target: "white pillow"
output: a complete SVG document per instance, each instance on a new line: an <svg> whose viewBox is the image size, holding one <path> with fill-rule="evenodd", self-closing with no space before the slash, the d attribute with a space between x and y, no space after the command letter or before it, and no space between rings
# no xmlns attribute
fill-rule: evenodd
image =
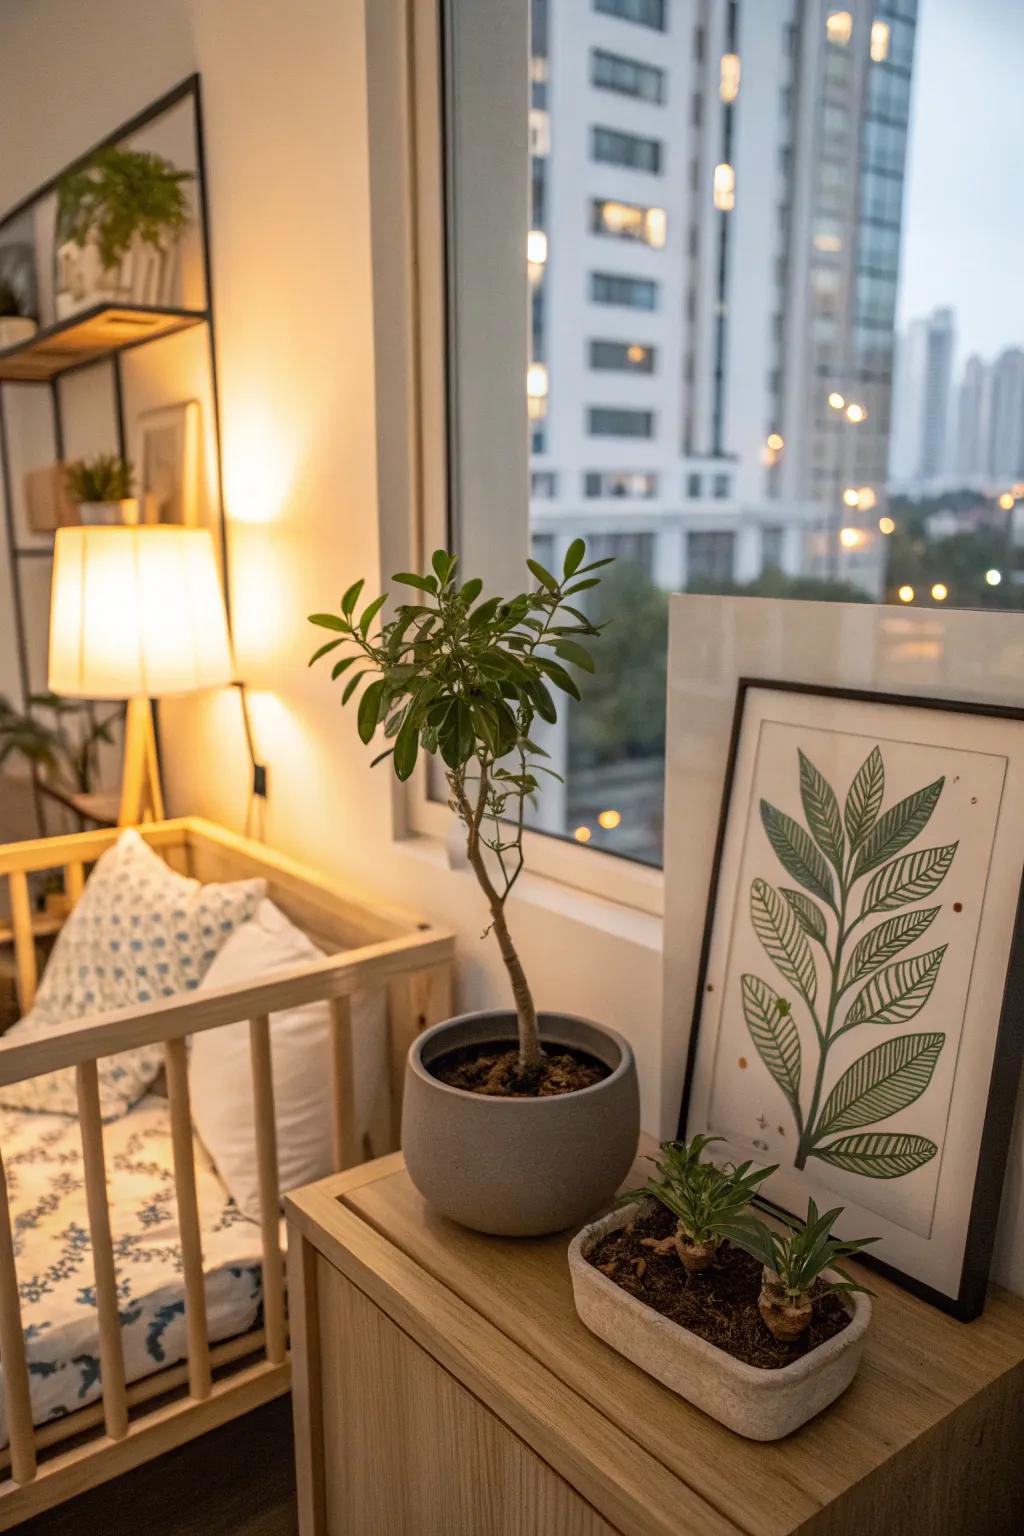
<svg viewBox="0 0 1024 1536"><path fill-rule="evenodd" d="M267 888L264 879L206 885L172 871L134 829L126 829L97 862L78 902L56 940L30 1012L4 1035L4 1041L24 1043L67 1021L160 1000L196 988L227 938L251 917ZM125 1112L142 1097L163 1063L163 1046L156 1043L99 1060L99 1087L102 1116L108 1120ZM74 1068L67 1068L0 1089L0 1102L9 1107L78 1115Z"/></svg>
<svg viewBox="0 0 1024 1536"><path fill-rule="evenodd" d="M273 1013L270 1018L271 1049L280 1189L282 1193L327 1176L332 1170L332 1068L330 1009L324 1000ZM255 1123L249 1022L242 1021L193 1036L189 1072L193 1124L241 1212L258 1220L260 1211L255 1144ZM268 899L263 899L253 917L228 939L203 979L202 989L242 984L323 957L323 952ZM353 1033L357 1040L367 1036L385 1046L386 997L382 992L352 995Z"/></svg>

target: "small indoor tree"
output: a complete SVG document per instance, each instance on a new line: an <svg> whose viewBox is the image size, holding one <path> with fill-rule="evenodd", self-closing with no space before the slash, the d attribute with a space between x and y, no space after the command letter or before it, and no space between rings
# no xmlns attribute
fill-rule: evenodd
<svg viewBox="0 0 1024 1536"><path fill-rule="evenodd" d="M522 1086L541 1080L545 1066L534 999L507 923L506 906L524 865L523 841L527 800L538 792L541 774L558 775L541 760L549 756L533 737L536 719L555 724L557 713L551 686L578 700L581 695L569 667L594 672L593 658L581 641L595 639L601 631L571 599L600 584L594 573L606 560L584 564L585 543L577 538L567 550L560 579L532 559L526 562L539 586L512 598L484 597L480 579L456 582L457 558L441 550L434 553L429 574L399 573L392 580L415 591L418 599L400 604L391 618L374 628L388 595L383 593L358 612L364 581L356 581L343 595L339 613L313 613L310 623L338 633L315 651L309 665L344 646L349 650L333 663L332 679L346 678L341 701L346 705L360 690L357 715L359 737L368 745L381 725L390 745L374 759L374 765L390 757L396 777L404 781L413 773L420 751L441 757L452 809L464 824L468 860L487 901L493 930L510 980L518 1026L518 1076Z"/></svg>

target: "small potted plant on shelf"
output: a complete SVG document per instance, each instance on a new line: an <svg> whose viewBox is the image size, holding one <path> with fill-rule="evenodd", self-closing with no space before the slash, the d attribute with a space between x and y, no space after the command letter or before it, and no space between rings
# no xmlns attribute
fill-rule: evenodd
<svg viewBox="0 0 1024 1536"><path fill-rule="evenodd" d="M0 350L19 345L33 336L37 329L37 321L24 313L20 297L10 282L0 276Z"/></svg>
<svg viewBox="0 0 1024 1536"><path fill-rule="evenodd" d="M607 1028L569 1014L539 1013L508 923L507 904L523 869L526 804L550 770L535 736L536 719L554 726L558 715L550 687L580 698L571 670L594 671L594 661L582 642L597 639L600 630L572 600L598 584L599 561L584 565L585 543L575 540L557 578L534 560L527 562L538 586L514 597L484 596L480 579L457 581L457 558L437 550L427 574L401 573L392 579L414 593L385 622L379 619L386 593L359 610L363 581L347 588L337 613L311 614L311 622L335 634L315 652L310 664L342 647L331 677L344 680L343 704L358 696L358 732L366 745L382 730L387 744L373 762L389 760L399 780L409 780L422 752L440 759L452 810L463 828L467 858L489 909L489 923L506 969L514 1007L467 1014L437 1025L417 1038L408 1057L401 1138L410 1177L434 1208L472 1228L511 1236L556 1231L582 1219L613 1194L633 1163L640 1126L634 1055L626 1041Z"/></svg>
<svg viewBox="0 0 1024 1536"><path fill-rule="evenodd" d="M134 494L134 469L130 462L117 455L102 454L91 459L72 463L66 470L66 485L69 498L78 508L81 523L89 525L134 524L139 521L139 506Z"/></svg>
<svg viewBox="0 0 1024 1536"><path fill-rule="evenodd" d="M857 1252L874 1239L842 1240L830 1236L842 1208L819 1214L812 1200L806 1222L780 1216L781 1231L750 1209L749 1202L774 1169L712 1164L702 1155L716 1138L697 1136L690 1143L668 1142L655 1160L657 1176L624 1198L616 1212L582 1229L569 1248L569 1261L577 1312L592 1331L662 1383L738 1433L759 1441L786 1436L840 1396L856 1374L872 1310L865 1290L835 1261Z"/></svg>
<svg viewBox="0 0 1024 1536"><path fill-rule="evenodd" d="M178 247L190 213L184 184L194 179L194 173L177 169L170 161L154 153L109 146L94 153L84 165L62 177L57 189L56 304L58 320L98 303L170 304L175 297Z"/></svg>

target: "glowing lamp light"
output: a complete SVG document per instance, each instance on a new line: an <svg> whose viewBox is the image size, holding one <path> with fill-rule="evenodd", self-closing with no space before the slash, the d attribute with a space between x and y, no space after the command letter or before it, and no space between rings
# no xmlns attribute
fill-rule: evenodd
<svg viewBox="0 0 1024 1536"><path fill-rule="evenodd" d="M656 208L651 208L646 211L644 223L647 243L654 248L663 248L666 242L667 222L667 216L664 209Z"/></svg>
<svg viewBox="0 0 1024 1536"><path fill-rule="evenodd" d="M859 510L867 512L873 510L877 504L877 495L871 487L860 487L858 494L858 501L857 503Z"/></svg>
<svg viewBox="0 0 1024 1536"><path fill-rule="evenodd" d="M873 62L883 62L889 57L890 35L890 25L883 20L876 20L872 22L870 38L870 55Z"/></svg>
<svg viewBox="0 0 1024 1536"><path fill-rule="evenodd" d="M606 830L613 830L619 827L622 820L621 813L614 809L607 809L600 812L597 819L600 826Z"/></svg>
<svg viewBox="0 0 1024 1536"><path fill-rule="evenodd" d="M781 451L784 446L784 439L779 433L773 432L767 437L766 444L769 450L776 453Z"/></svg>
<svg viewBox="0 0 1024 1536"><path fill-rule="evenodd" d="M843 494L843 501L846 506L852 508L857 507L859 503L859 494L857 489L851 487L846 489Z"/></svg>
<svg viewBox="0 0 1024 1536"><path fill-rule="evenodd" d="M934 583L930 590L930 594L933 600L940 602L944 601L949 595L947 586L941 582Z"/></svg>
<svg viewBox="0 0 1024 1536"><path fill-rule="evenodd" d="M736 100L739 92L741 73L741 63L738 55L734 53L727 53L721 57L720 76L720 98L723 103L731 103Z"/></svg>
<svg viewBox="0 0 1024 1536"><path fill-rule="evenodd" d="M592 834L591 829L585 825L581 825L576 827L573 834L575 840L580 843L585 844L591 840Z"/></svg>
<svg viewBox="0 0 1024 1536"><path fill-rule="evenodd" d="M1012 492L1007 491L1001 494L998 499L998 504L1001 509L1005 511L1011 511L1015 504L1015 498Z"/></svg>
<svg viewBox="0 0 1024 1536"><path fill-rule="evenodd" d="M985 580L988 585L994 587L999 585L1002 580L1002 572L995 568L989 568L985 574Z"/></svg>
<svg viewBox="0 0 1024 1536"><path fill-rule="evenodd" d="M735 171L730 163L721 163L714 168L714 206L721 211L731 211L735 205Z"/></svg>
<svg viewBox="0 0 1024 1536"><path fill-rule="evenodd" d="M860 423L867 419L867 410L857 402L853 402L846 406L846 417L850 422L855 424Z"/></svg>
<svg viewBox="0 0 1024 1536"><path fill-rule="evenodd" d="M850 11L840 10L829 14L826 19L826 35L829 43L839 46L844 46L849 43L853 28L853 19Z"/></svg>
<svg viewBox="0 0 1024 1536"><path fill-rule="evenodd" d="M913 602L915 594L913 586L905 584L900 586L897 595L900 601L907 604Z"/></svg>
<svg viewBox="0 0 1024 1536"><path fill-rule="evenodd" d="M842 410L845 406L846 402L844 396L837 391L832 391L828 397L828 403L833 410Z"/></svg>
<svg viewBox="0 0 1024 1536"><path fill-rule="evenodd" d="M882 516L878 522L878 526L881 533L888 536L894 533L896 525L894 520L889 516Z"/></svg>
<svg viewBox="0 0 1024 1536"><path fill-rule="evenodd" d="M529 230L527 238L527 260L532 265L542 265L547 262L548 250L548 238L546 232L542 230Z"/></svg>
<svg viewBox="0 0 1024 1536"><path fill-rule="evenodd" d="M648 348L639 344L630 344L627 349L627 357L630 362L636 365L642 364L648 356Z"/></svg>
<svg viewBox="0 0 1024 1536"><path fill-rule="evenodd" d="M853 527L845 527L840 530L839 539L842 546L846 549L852 550L860 547L865 541L865 536L861 530Z"/></svg>

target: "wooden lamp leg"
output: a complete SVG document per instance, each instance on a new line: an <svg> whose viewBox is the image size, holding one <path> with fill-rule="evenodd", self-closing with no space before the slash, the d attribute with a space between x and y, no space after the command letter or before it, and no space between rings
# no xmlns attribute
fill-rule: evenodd
<svg viewBox="0 0 1024 1536"><path fill-rule="evenodd" d="M118 826L137 825L145 820L159 820L165 817L150 700L145 696L128 699L125 723L123 776Z"/></svg>

